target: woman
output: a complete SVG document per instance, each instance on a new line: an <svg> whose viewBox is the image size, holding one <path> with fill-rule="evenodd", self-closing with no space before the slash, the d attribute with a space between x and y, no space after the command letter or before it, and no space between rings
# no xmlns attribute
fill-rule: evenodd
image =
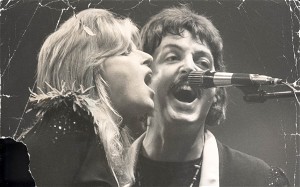
<svg viewBox="0 0 300 187"><path fill-rule="evenodd" d="M43 44L39 54L37 72L37 85L38 95L32 92L31 97L32 109L37 110L37 120L35 124L22 138L27 145L31 161L30 165L31 171L37 185L42 186L48 185L55 186L123 186L131 182L127 170L127 165L123 155L129 145L129 137L126 132L126 125L136 123L141 118L151 113L154 107L153 98L154 93L148 86L151 80L151 71L149 66L152 61L151 56L137 49L139 45L138 29L130 20L118 17L107 10L95 9L87 9L75 15L61 25L59 29L50 35Z"/></svg>

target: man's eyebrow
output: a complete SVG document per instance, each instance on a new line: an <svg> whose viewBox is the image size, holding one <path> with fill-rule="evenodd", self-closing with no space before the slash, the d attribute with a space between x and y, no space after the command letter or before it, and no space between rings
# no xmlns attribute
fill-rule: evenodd
<svg viewBox="0 0 300 187"><path fill-rule="evenodd" d="M184 49L180 46L176 44L168 44L164 46L163 45L163 49L168 48L175 48L179 50L183 50Z"/></svg>
<svg viewBox="0 0 300 187"><path fill-rule="evenodd" d="M166 44L166 45L162 47L164 48L176 48L180 50L185 50L183 49L185 48L180 45L172 43L168 44ZM211 56L213 54L210 53L210 49L209 51L205 50L197 50L199 51L195 51L195 53L206 54Z"/></svg>
<svg viewBox="0 0 300 187"><path fill-rule="evenodd" d="M211 53L205 50L200 50L202 51L196 51L194 54L194 56L198 57L205 56L211 58L212 61L213 59L213 57Z"/></svg>
<svg viewBox="0 0 300 187"><path fill-rule="evenodd" d="M213 57L210 51L202 50L197 50L199 51L195 51L194 54L194 55L199 56L205 56L209 57L213 59ZM175 48L179 50L184 50L184 48L177 44L166 44L163 48L163 49L170 48Z"/></svg>

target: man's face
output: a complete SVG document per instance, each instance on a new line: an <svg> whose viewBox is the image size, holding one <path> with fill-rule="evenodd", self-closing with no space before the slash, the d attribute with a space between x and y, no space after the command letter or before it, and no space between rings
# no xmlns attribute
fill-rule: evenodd
<svg viewBox="0 0 300 187"><path fill-rule="evenodd" d="M215 95L215 88L193 90L189 85L187 81L187 77L190 72L195 70L200 71L210 70L213 71L215 70L213 61L213 57L209 48L206 43L192 37L193 36L189 32L185 30L182 36L177 35L167 34L162 40L160 45L155 50L153 55L154 61L151 67L153 71L153 77L151 85L156 94L154 99L155 105L155 111L159 113L164 119L173 124L174 123L182 124L204 122L213 100L213 96Z"/></svg>

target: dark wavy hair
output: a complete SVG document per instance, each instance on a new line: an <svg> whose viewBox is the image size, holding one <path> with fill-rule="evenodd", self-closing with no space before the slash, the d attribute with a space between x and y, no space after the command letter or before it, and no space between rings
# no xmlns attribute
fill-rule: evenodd
<svg viewBox="0 0 300 187"><path fill-rule="evenodd" d="M180 7L176 7L168 8L163 10L159 13L150 18L147 24L143 27L141 31L142 43L143 50L148 53L152 55L157 47L161 44L162 38L168 34L172 34L182 36L183 31L186 30L190 32L195 39L199 38L202 42L205 41L209 46L213 56L214 60L214 64L216 71L225 71L225 67L223 63L223 42L218 30L216 28L208 18L202 15L197 14L185 5ZM216 125L221 123L225 118L226 99L227 97L226 90L223 88L216 88L215 102L212 105L206 119L206 125Z"/></svg>

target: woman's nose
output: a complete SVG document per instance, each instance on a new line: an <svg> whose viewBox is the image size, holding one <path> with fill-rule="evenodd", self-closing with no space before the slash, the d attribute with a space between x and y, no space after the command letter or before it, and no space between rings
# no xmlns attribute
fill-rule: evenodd
<svg viewBox="0 0 300 187"><path fill-rule="evenodd" d="M150 66L153 61L153 57L147 53L141 51L141 55L143 59L142 58L143 64L147 64L150 68Z"/></svg>
<svg viewBox="0 0 300 187"><path fill-rule="evenodd" d="M145 58L147 62L148 61L152 62L153 61L153 57L147 53L143 52L142 51L144 58Z"/></svg>

